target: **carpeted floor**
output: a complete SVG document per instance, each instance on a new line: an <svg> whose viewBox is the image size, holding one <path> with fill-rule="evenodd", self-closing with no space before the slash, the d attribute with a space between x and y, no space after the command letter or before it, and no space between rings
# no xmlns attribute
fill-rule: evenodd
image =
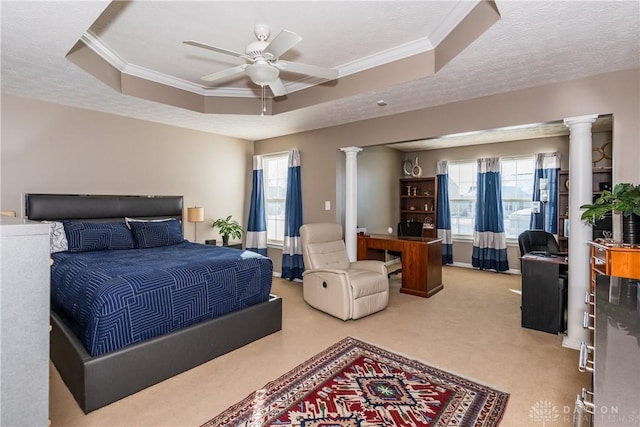
<svg viewBox="0 0 640 427"><path fill-rule="evenodd" d="M498 425L508 401L508 394L498 391L358 340L347 337L255 392L200 427L235 426L271 426L290 427L313 426L350 427L363 425L378 426L429 427L460 426L493 427Z"/></svg>
<svg viewBox="0 0 640 427"><path fill-rule="evenodd" d="M344 338L350 336L407 357L510 394L509 401L500 426L571 426L573 402L580 388L589 385L589 375L577 371L578 351L561 347L562 337L520 327L520 296L511 289L520 290L520 276L493 273L455 267L444 267L443 273L445 289L428 299L398 293L401 278L392 275L390 303L386 310L358 320L344 322L313 309L303 302L301 284L274 279L273 292L283 297L283 330L87 415L83 414L53 367L51 371L50 416L52 427L95 426L199 426L271 381Z"/></svg>

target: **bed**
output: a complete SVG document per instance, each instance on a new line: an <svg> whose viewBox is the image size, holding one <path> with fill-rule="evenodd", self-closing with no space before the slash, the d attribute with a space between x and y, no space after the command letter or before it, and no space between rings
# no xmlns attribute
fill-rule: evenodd
<svg viewBox="0 0 640 427"><path fill-rule="evenodd" d="M51 360L85 414L280 330L282 326L282 300L270 293L272 269L271 260L248 251L191 243L183 240L181 224L184 200L178 196L138 196L26 194L25 215L32 221L64 221L69 250L52 253ZM154 281L166 285L146 293L142 299L131 296L131 288L148 290ZM171 291L178 295L170 305L164 297L170 282L174 283ZM154 259L163 260L160 267L151 267L149 263ZM106 229L110 237L106 246L102 237ZM136 320L135 312L145 312L141 320Z"/></svg>

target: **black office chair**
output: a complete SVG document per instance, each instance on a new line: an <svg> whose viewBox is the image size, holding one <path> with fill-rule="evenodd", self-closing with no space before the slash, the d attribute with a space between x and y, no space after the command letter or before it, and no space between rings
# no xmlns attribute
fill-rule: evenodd
<svg viewBox="0 0 640 427"><path fill-rule="evenodd" d="M414 222L408 221L398 223L397 229L397 233L398 237L407 236L418 237L422 237L423 227L423 223L419 222ZM388 251L388 254L394 257L402 259L401 252L393 251ZM402 272L401 268L388 274L389 278L393 274L397 274Z"/></svg>
<svg viewBox="0 0 640 427"><path fill-rule="evenodd" d="M553 234L540 230L527 230L518 235L518 240L521 256L533 252L541 254L566 256L567 252L561 252L558 244Z"/></svg>

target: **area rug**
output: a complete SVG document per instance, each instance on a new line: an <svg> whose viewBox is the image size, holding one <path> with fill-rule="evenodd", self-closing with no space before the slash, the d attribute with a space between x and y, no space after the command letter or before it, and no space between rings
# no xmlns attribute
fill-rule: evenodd
<svg viewBox="0 0 640 427"><path fill-rule="evenodd" d="M393 426L498 426L506 407L509 395L361 341L348 337L330 347L231 407L200 427L220 426L337 427Z"/></svg>

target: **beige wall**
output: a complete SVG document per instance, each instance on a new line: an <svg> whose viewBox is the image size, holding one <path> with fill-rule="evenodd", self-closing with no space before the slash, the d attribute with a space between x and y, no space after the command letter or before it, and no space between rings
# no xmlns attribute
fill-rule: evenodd
<svg viewBox="0 0 640 427"><path fill-rule="evenodd" d="M1 158L0 186L2 210L13 210L23 213L23 195L30 192L55 193L168 195L183 195L185 207L197 205L205 208L205 222L197 224L197 238L201 242L208 238L219 238L217 231L210 228L209 219L232 215L246 225L246 210L247 189L251 184L253 142L226 137L107 114L3 95L2 101ZM194 223L185 223L185 236L192 241L194 234Z"/></svg>
<svg viewBox="0 0 640 427"><path fill-rule="evenodd" d="M357 146L362 147L441 136L451 134L526 124L555 121L570 117L591 114L613 114L614 164L614 182L640 182L640 170L636 167L640 160L640 98L640 68L561 83L458 102L410 112L256 142L255 153L266 153L280 151L295 146L315 160L306 169L306 178L302 184L317 189L314 183L321 182L327 190L323 195L335 192L335 176L327 166L341 156L340 147ZM308 214L314 219L323 215L315 212L315 203Z"/></svg>
<svg viewBox="0 0 640 427"><path fill-rule="evenodd" d="M178 194L185 196L185 206L202 205L207 219L230 214L246 223L250 193L252 142L90 111L2 95L2 104L0 209L22 211L22 195L27 192L46 192L124 194ZM351 146L370 147L382 144L426 138L456 133L556 120L586 114L613 114L614 182L640 182L640 99L640 70L636 69L449 104L416 111L255 142L255 152L261 154L299 148L302 162L303 214L305 222L341 221L343 208L344 154L338 149ZM386 211L382 206L386 191L395 191L401 163L395 163L395 155L368 151L359 154L361 161L360 176L371 176L372 184L360 193L358 205L367 222L375 218L374 229L394 221L392 209ZM198 224L198 241L218 236L207 223ZM280 271L280 251L270 250L275 271ZM185 224L186 238L193 238L193 224ZM331 211L324 210L324 201L331 201ZM387 200L396 200L396 194L387 194ZM369 160L375 165L372 170L365 167ZM98 152L100 161L93 160Z"/></svg>
<svg viewBox="0 0 640 427"><path fill-rule="evenodd" d="M411 153L407 153L406 158L413 159L417 156L423 170L423 174L427 176L435 176L436 172L436 162L439 160L458 161L469 160L486 157L510 157L528 155L534 155L535 153L554 152L560 152L562 157L563 169L568 167L569 143L568 136L553 137L479 145L440 149Z"/></svg>
<svg viewBox="0 0 640 427"><path fill-rule="evenodd" d="M357 208L358 212L357 219L359 227L366 227L368 233L386 233L390 226L395 234L399 215L398 207L399 193L398 179L401 178L402 152L386 147L369 147L358 154L358 172L357 177L358 193L367 196L358 198Z"/></svg>
<svg viewBox="0 0 640 427"><path fill-rule="evenodd" d="M640 119L640 69L636 69L539 87L448 104L416 111L255 142L255 151L262 154L279 151L295 146L302 152L303 217L305 222L341 220L340 211L343 201L343 195L340 190L343 184L344 154L338 149L351 146L367 147L390 143L435 137L451 134L526 124L557 121L570 117L592 114L613 114L613 168L614 182L640 182ZM375 172L392 181L397 181L398 173L378 168ZM376 203L368 199L372 194L360 192L358 207ZM324 200L330 200L337 212L323 211ZM511 268L517 268L518 264L510 260ZM365 166L359 162L359 175ZM338 166L337 172L331 168L334 164Z"/></svg>

